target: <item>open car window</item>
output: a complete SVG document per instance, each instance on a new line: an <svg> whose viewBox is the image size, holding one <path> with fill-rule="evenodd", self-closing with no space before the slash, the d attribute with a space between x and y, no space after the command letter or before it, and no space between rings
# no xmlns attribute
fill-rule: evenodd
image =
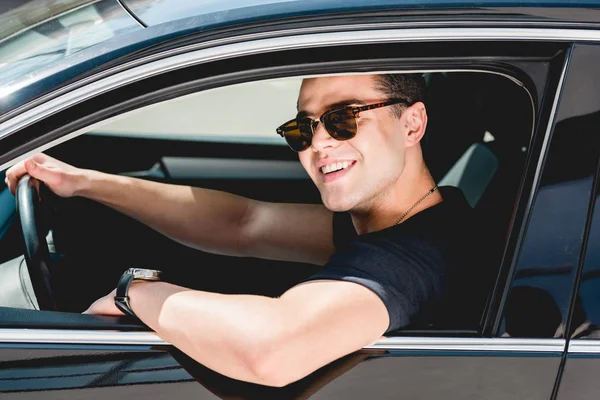
<svg viewBox="0 0 600 400"><path fill-rule="evenodd" d="M302 78L287 78L247 83L214 89L149 106L121 117L90 132L95 135L150 139L178 140L262 144L287 145L275 132L275 128L285 121L295 117L297 100Z"/></svg>
<svg viewBox="0 0 600 400"><path fill-rule="evenodd" d="M50 155L77 166L141 178L221 190L264 201L319 204L321 200L318 191L283 138L276 134L275 128L295 116L297 97L302 78L294 77L242 83L199 92L147 106L114 118L47 151ZM407 328L421 332L451 330L478 332L485 307L499 268L529 149L534 121L533 101L529 90L513 78L498 73L453 71L423 71L427 84L426 105L430 121L423 144L425 158L431 173L440 186L453 186L459 188L477 216L479 236L485 239L475 258L485 254L475 285L483 291L477 317L461 315L458 309L453 324L440 327L432 323ZM202 252L172 241L149 228L104 206L80 198L64 199L53 197L48 212L56 302L59 312L79 313L114 287L121 273L131 266L167 270L174 282L198 289L226 293L244 293L278 296L320 268L313 265L217 255ZM21 282L25 274L21 228L11 213L1 221L0 268L13 271L11 279ZM3 293L2 306L35 309L35 300L20 293L24 283L9 295ZM83 265L97 272L93 280L84 286L75 282ZM512 108L510 122L504 111L509 102Z"/></svg>

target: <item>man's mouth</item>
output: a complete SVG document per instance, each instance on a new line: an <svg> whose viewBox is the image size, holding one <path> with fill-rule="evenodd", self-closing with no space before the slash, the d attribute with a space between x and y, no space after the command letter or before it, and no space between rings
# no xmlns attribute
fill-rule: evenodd
<svg viewBox="0 0 600 400"><path fill-rule="evenodd" d="M353 167L356 161L341 161L325 165L320 168L321 173L323 174L324 182L330 182L334 180L338 179L345 175L347 171Z"/></svg>
<svg viewBox="0 0 600 400"><path fill-rule="evenodd" d="M344 162L339 162L326 165L321 167L320 169L323 174L328 174L344 169L346 169L354 163L355 162L347 161L342 161Z"/></svg>

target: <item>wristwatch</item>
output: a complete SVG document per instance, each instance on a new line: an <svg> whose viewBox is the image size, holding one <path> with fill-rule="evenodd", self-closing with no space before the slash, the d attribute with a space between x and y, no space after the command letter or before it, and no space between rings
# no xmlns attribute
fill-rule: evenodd
<svg viewBox="0 0 600 400"><path fill-rule="evenodd" d="M128 291L131 283L135 280L160 281L160 275L163 271L149 269L137 268L128 268L122 275L117 285L116 294L114 298L115 304L118 309L127 315L132 316L136 316L132 310L130 304L130 299L128 295Z"/></svg>

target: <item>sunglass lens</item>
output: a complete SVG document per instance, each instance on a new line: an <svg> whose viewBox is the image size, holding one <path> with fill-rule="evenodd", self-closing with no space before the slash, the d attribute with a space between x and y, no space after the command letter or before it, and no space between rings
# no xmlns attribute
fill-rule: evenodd
<svg viewBox="0 0 600 400"><path fill-rule="evenodd" d="M282 134L285 138L290 148L295 151L298 152L305 150L311 145L312 137L312 130L310 126L310 119L308 122L303 120L291 120L277 129L278 133Z"/></svg>
<svg viewBox="0 0 600 400"><path fill-rule="evenodd" d="M332 137L338 140L347 140L352 138L356 135L357 127L356 119L351 109L343 109L341 110L331 112L324 115L324 125L326 129Z"/></svg>

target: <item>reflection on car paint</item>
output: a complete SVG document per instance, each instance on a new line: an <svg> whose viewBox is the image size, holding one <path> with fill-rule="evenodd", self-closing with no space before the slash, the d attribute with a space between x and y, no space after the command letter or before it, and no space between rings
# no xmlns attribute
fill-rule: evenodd
<svg viewBox="0 0 600 400"><path fill-rule="evenodd" d="M598 331L600 324L600 193L596 192L594 195L594 207L583 267L578 290L577 302L574 311L572 329L572 335L588 338L600 338ZM600 127L600 111L585 116L576 118L579 131L589 132L597 138ZM598 152L600 145L600 140L597 139L594 148Z"/></svg>
<svg viewBox="0 0 600 400"><path fill-rule="evenodd" d="M73 8L57 16L51 14L49 19L35 24L4 38L0 38L0 92L0 114L3 110L1 99L12 93L31 84L42 77L49 66L65 59L78 57L78 52L116 37L142 28L135 20L131 18L115 0L102 0L81 7L81 2L72 2ZM0 16L0 25L16 18L26 20L27 13L31 13L40 2L31 2Z"/></svg>
<svg viewBox="0 0 600 400"><path fill-rule="evenodd" d="M0 392L13 392L84 388L147 383L162 383L188 381L193 381L192 377L167 353L156 352L124 353L115 352L101 355L62 356L0 362Z"/></svg>

